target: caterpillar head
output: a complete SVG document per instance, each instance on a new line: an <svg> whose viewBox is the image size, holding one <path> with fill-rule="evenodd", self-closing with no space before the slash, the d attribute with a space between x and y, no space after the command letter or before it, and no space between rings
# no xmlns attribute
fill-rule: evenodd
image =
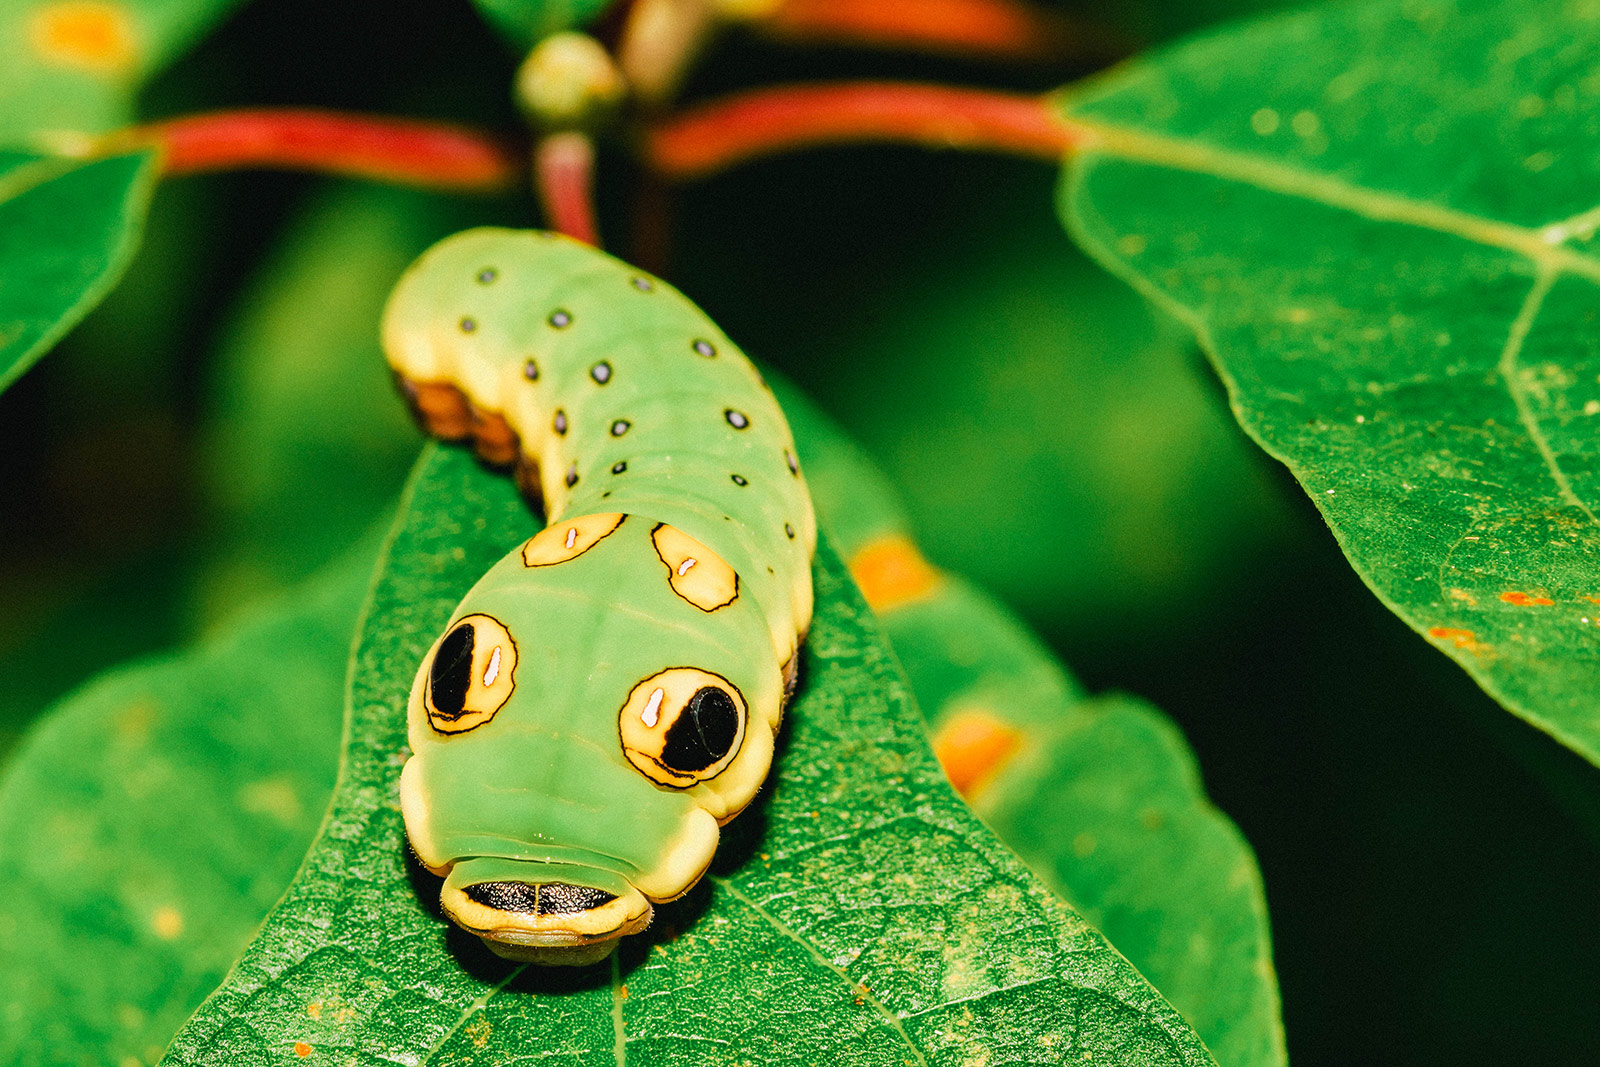
<svg viewBox="0 0 1600 1067"><path fill-rule="evenodd" d="M636 516L588 515L555 523L493 567L463 601L420 665L409 703L410 758L402 775L401 798L408 836L422 863L445 877L441 901L447 915L503 956L543 963L588 963L608 955L620 937L646 928L655 904L677 898L699 881L715 853L720 827L752 800L769 768L784 686L766 625L726 564L687 534Z"/></svg>

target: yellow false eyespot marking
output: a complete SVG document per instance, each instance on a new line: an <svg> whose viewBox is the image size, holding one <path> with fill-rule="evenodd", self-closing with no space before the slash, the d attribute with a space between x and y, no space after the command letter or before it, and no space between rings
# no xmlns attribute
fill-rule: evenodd
<svg viewBox="0 0 1600 1067"><path fill-rule="evenodd" d="M29 40L35 54L51 65L76 68L103 75L115 75L127 72L135 66L138 50L133 22L125 6L96 0L64 0L38 8L29 20Z"/></svg>
<svg viewBox="0 0 1600 1067"><path fill-rule="evenodd" d="M639 682L630 692L619 713L619 728L624 754L634 767L657 784L682 789L715 777L730 764L742 744L747 718L747 704L736 686L721 675L690 667L672 667Z"/></svg>
<svg viewBox="0 0 1600 1067"><path fill-rule="evenodd" d="M659 524L652 530L652 540L659 558L667 568L669 585L679 597L704 612L713 612L732 603L739 594L738 576L724 560L709 548L676 528L665 524Z"/></svg>
<svg viewBox="0 0 1600 1067"><path fill-rule="evenodd" d="M626 517L622 514L608 513L585 515L553 524L529 540L522 549L522 558L526 567L550 566L567 562L583 554L620 527Z"/></svg>
<svg viewBox="0 0 1600 1067"><path fill-rule="evenodd" d="M951 784L963 798L972 799L1019 749L1022 739L1021 733L986 709L976 708L956 712L945 717L932 738L933 750Z"/></svg>
<svg viewBox="0 0 1600 1067"><path fill-rule="evenodd" d="M517 653L515 642L503 624L487 614L468 614L449 628L433 649L427 673L425 703L429 721L435 731L446 734L463 734L490 721L513 693Z"/></svg>
<svg viewBox="0 0 1600 1067"><path fill-rule="evenodd" d="M913 542L901 535L889 535L870 542L854 554L847 565L870 608L881 613L928 595L939 585L940 572L924 559Z"/></svg>

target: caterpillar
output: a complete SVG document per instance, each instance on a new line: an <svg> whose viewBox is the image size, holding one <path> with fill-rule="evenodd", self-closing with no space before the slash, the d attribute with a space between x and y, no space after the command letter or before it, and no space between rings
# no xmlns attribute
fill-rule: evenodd
<svg viewBox="0 0 1600 1067"><path fill-rule="evenodd" d="M749 805L769 771L781 713L796 684L799 650L811 617L816 520L789 428L762 376L710 319L673 287L589 246L550 232L480 228L449 237L425 252L403 275L385 307L381 336L389 364L423 429L442 440L469 441L485 462L510 469L525 495L546 514L545 529L508 553L467 593L419 666L407 705L410 754L400 779L401 810L410 845L422 865L442 878L443 913L502 957L544 964L587 964L606 957L622 937L645 929L657 905L685 894L706 873L724 824Z"/></svg>

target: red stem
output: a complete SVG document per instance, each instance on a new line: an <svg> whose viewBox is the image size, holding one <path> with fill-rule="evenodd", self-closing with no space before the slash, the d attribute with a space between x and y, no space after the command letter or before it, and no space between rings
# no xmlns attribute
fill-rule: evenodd
<svg viewBox="0 0 1600 1067"><path fill-rule="evenodd" d="M107 143L109 149L154 143L163 150L163 174L176 175L253 167L317 171L422 186L488 192L513 187L523 168L505 145L488 134L456 125L304 109L250 109L200 114L154 123L116 134Z"/></svg>
<svg viewBox="0 0 1600 1067"><path fill-rule="evenodd" d="M535 148L534 167L535 183L550 226L559 232L597 247L599 243L593 197L594 147L588 136L578 132L564 132L545 136Z"/></svg>
<svg viewBox="0 0 1600 1067"><path fill-rule="evenodd" d="M1107 49L1104 33L1087 26L1074 26L1058 13L1011 0L919 0L915 3L899 3L882 0L787 0L756 24L773 35L792 40L899 47L1010 60L1048 60L1083 54L1102 55Z"/></svg>
<svg viewBox="0 0 1600 1067"><path fill-rule="evenodd" d="M813 145L871 141L899 142L992 151L1057 161L1080 142L1082 134L1054 112L1047 98L918 84L863 82L754 90L679 113L657 124L647 135L645 150L649 165L665 176L682 179L706 175L754 157Z"/></svg>

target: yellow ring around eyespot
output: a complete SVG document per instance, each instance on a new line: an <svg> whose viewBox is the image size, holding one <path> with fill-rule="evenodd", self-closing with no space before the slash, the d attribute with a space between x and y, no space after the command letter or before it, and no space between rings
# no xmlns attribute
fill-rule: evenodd
<svg viewBox="0 0 1600 1067"><path fill-rule="evenodd" d="M716 777L731 764L743 745L748 722L748 707L742 694L733 683L721 675L691 667L672 667L646 678L633 687L619 712L619 734L625 756L634 767L657 784L676 789L684 789ZM681 771L667 766L660 758L665 746L667 733L699 690L707 687L719 688L732 698L738 718L738 728L729 750L714 763L698 771Z"/></svg>
<svg viewBox="0 0 1600 1067"><path fill-rule="evenodd" d="M515 686L514 674L518 659L516 644L506 627L497 619L482 613L465 616L448 627L430 652L427 660L429 677L425 684L424 701L430 724L437 733L457 735L471 731L489 722L510 698ZM440 710L435 704L431 676L433 661L447 636L464 624L472 625L474 638L470 679L461 714L453 715Z"/></svg>

